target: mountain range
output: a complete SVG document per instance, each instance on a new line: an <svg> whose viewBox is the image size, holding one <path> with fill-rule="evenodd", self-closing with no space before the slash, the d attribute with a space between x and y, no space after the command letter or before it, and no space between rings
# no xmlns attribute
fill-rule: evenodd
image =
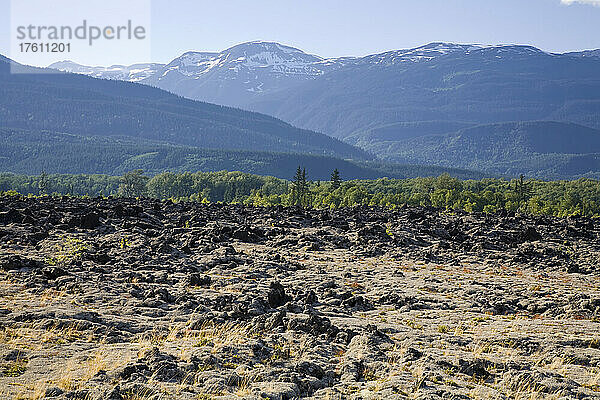
<svg viewBox="0 0 600 400"><path fill-rule="evenodd" d="M551 178L589 176L600 176L596 163L579 161L596 159L595 143L600 127L600 50L559 54L546 52L531 46L513 45L490 46L466 44L434 43L411 49L393 51L361 57L325 58L273 42L248 42L220 52L188 52L166 64L139 64L131 66L87 67L68 62L53 64L52 68L108 79L126 80L160 88L187 98L221 104L272 115L300 128L324 133L366 150L385 161L476 168L490 173L511 174L526 173L534 176ZM490 152L483 151L474 159L471 150L445 148L449 136L464 136L465 130L478 133L480 139L501 134L506 141L497 141L498 152L506 155L502 162L485 156ZM515 151L523 134L533 140L557 140L547 149L534 146ZM577 138L582 145L576 148L561 148L560 136ZM514 136L514 124L526 123L527 129L518 129L520 135ZM549 126L559 130L547 135L543 134ZM575 164L579 166L576 170L568 169Z"/></svg>
<svg viewBox="0 0 600 400"><path fill-rule="evenodd" d="M455 169L382 164L366 151L320 133L297 128L270 116L183 98L159 89L131 82L103 79L19 65L2 56L0 62L0 171L34 174L44 171L50 173L98 173L119 174L139 167L152 174L164 171L209 171L229 169L291 179L298 165L305 165L311 179L327 179L335 167L343 172L346 178L402 177L439 174L449 171L458 176L476 177L482 174ZM11 74L11 65L20 69L20 74Z"/></svg>
<svg viewBox="0 0 600 400"><path fill-rule="evenodd" d="M235 46L219 53L188 51L167 64L146 63L127 66L117 65L106 67L93 67L81 65L68 61L54 63L48 67L61 71L82 74L98 78L123 80L155 86L191 99L248 109L250 104L265 94L296 86L303 82L309 81L343 66L354 58L326 60L318 56L307 54L298 49L272 42L250 42Z"/></svg>

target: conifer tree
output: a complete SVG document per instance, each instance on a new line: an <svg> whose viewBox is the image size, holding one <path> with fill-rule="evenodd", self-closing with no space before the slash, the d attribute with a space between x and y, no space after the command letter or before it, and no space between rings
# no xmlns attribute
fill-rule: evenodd
<svg viewBox="0 0 600 400"><path fill-rule="evenodd" d="M342 182L339 170L337 168L332 172L331 177L331 186L333 190L335 190L339 188Z"/></svg>
<svg viewBox="0 0 600 400"><path fill-rule="evenodd" d="M48 174L44 171L43 170L39 177L38 187L39 191L39 194L48 194L49 185L50 185Z"/></svg>
<svg viewBox="0 0 600 400"><path fill-rule="evenodd" d="M306 176L306 169L299 166L296 171L294 178L291 185L290 201L291 205L306 207L310 204L309 187Z"/></svg>
<svg viewBox="0 0 600 400"><path fill-rule="evenodd" d="M303 207L307 207L309 204L309 190L307 181L306 176L306 170L304 167L302 171L301 190L301 198L300 205Z"/></svg>
<svg viewBox="0 0 600 400"><path fill-rule="evenodd" d="M514 189L518 196L519 207L521 207L523 202L527 201L529 197L531 187L531 182L525 182L524 176L522 173L519 178L515 183L515 187Z"/></svg>
<svg viewBox="0 0 600 400"><path fill-rule="evenodd" d="M302 197L303 179L303 173L302 169L299 165L291 185L291 205L295 206L300 205Z"/></svg>

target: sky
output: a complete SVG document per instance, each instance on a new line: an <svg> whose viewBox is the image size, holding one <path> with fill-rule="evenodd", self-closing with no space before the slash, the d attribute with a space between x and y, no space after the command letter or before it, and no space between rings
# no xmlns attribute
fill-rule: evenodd
<svg viewBox="0 0 600 400"><path fill-rule="evenodd" d="M149 28L149 51L137 52L126 46L115 46L111 51L101 48L84 48L75 54L61 54L62 59L71 58L80 63L98 65L127 64L138 62L167 62L187 51L220 51L242 42L257 40L278 41L324 57L359 56L390 50L414 47L435 41L489 44L525 44L535 46L547 51L560 52L600 48L600 0L320 0L222 0L218 1L196 0L138 0L145 4L151 4ZM0 53L18 59L17 55L11 53L11 38L15 35L8 6L11 0L0 0ZM27 10L27 1L33 2L29 12L39 20L68 17L74 20L80 18L71 7L59 7L56 1L49 2L55 6L40 13L36 0L14 0ZM29 63L46 66L49 60L42 57ZM86 3L107 4L108 0Z"/></svg>

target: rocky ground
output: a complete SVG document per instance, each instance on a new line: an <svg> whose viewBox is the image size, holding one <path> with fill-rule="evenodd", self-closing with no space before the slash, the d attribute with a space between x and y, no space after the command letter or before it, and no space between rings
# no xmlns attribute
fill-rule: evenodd
<svg viewBox="0 0 600 400"><path fill-rule="evenodd" d="M148 200L1 197L0 202L0 397L8 399L303 399L573 399L600 398L600 229L594 220L455 213L419 208L381 209L359 208L331 211L172 203Z"/></svg>

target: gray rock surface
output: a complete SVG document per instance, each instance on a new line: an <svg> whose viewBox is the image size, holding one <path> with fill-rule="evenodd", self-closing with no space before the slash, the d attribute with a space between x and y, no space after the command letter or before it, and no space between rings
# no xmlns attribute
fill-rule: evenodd
<svg viewBox="0 0 600 400"><path fill-rule="evenodd" d="M597 267L600 252L599 229L594 220L580 218L562 219L504 214L482 215L417 208L380 209L358 208L334 211L191 204L146 200L1 197L0 222L0 398L175 399L298 399L463 399L600 398L600 273Z"/></svg>

